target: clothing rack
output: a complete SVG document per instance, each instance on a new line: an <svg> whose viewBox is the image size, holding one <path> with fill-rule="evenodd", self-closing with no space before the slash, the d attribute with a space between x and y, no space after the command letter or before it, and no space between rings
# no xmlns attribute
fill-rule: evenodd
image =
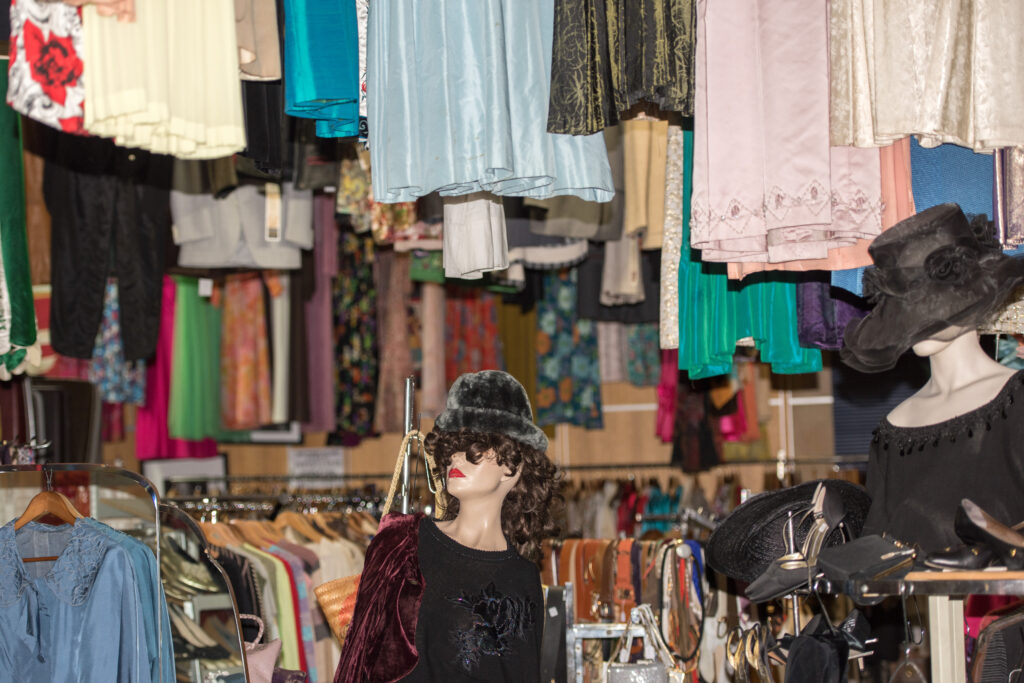
<svg viewBox="0 0 1024 683"><path fill-rule="evenodd" d="M40 472L47 483L54 472L90 472L90 480L94 480L94 475L102 474L128 479L145 490L153 506L153 517L156 536L160 537L161 527L159 494L153 484L147 479L132 471L107 465L90 463L49 463L45 464L21 465L6 465L0 466L0 476L7 473L24 472ZM163 633L163 628L161 620L157 619L157 637L158 653L162 656L163 639L170 636ZM155 546L156 567L161 567L161 556L160 543ZM161 665L160 670L160 683L174 683L169 681L163 681L163 670Z"/></svg>
<svg viewBox="0 0 1024 683"><path fill-rule="evenodd" d="M324 473L308 473L299 475L205 475L199 476L177 475L164 478L164 490L169 491L174 484L198 485L219 482L227 485L233 483L288 483L298 481L321 480L371 480L380 479L391 480L393 473L360 473L346 474Z"/></svg>
<svg viewBox="0 0 1024 683"><path fill-rule="evenodd" d="M718 523L709 517L697 511L687 508L675 514L643 514L638 516L638 521L666 521L678 523L684 525L692 523L702 527L709 531L714 531Z"/></svg>
<svg viewBox="0 0 1024 683"><path fill-rule="evenodd" d="M311 493L257 494L221 495L191 496L168 498L166 503L180 510L216 513L221 512L258 512L270 514L284 506L294 504L325 506L341 504L365 507L369 504L378 505L382 500L378 497L373 498L310 492Z"/></svg>
<svg viewBox="0 0 1024 683"><path fill-rule="evenodd" d="M868 456L835 456L819 458L798 458L784 457L768 459L753 459L731 460L718 463L716 467L745 466L751 465L792 467L829 465L841 467L859 467L868 463ZM620 462L567 465L558 468L563 471L586 471L616 469L675 469L685 474L679 465L670 463L631 462L621 461Z"/></svg>

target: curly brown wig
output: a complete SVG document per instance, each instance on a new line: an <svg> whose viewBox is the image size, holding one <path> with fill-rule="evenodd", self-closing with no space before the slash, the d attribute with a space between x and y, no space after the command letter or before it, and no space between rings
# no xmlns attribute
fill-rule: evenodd
<svg viewBox="0 0 1024 683"><path fill-rule="evenodd" d="M554 521L553 507L561 501L559 490L560 473L544 453L500 433L484 433L462 429L448 432L431 431L426 437L425 446L435 459L439 473L446 474L454 453L464 452L471 463L478 464L487 451L494 450L498 464L512 471L521 470L520 478L504 500L501 513L503 533L521 556L533 562L540 562L542 540L557 535L558 529ZM459 511L459 501L450 496L443 520L454 520Z"/></svg>

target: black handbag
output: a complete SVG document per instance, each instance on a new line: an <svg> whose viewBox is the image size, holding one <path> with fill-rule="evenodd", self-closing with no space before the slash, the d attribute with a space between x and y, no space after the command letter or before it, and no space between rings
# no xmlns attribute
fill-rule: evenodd
<svg viewBox="0 0 1024 683"><path fill-rule="evenodd" d="M843 582L851 580L870 580L892 575L912 566L915 554L915 549L878 535L868 535L853 540L847 543L823 548L818 555L818 566L832 582Z"/></svg>

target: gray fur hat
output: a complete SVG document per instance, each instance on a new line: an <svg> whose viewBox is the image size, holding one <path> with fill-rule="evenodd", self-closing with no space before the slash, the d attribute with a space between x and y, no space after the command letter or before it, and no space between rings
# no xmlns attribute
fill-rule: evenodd
<svg viewBox="0 0 1024 683"><path fill-rule="evenodd" d="M448 392L445 409L435 420L434 429L440 432L456 431L462 429L485 433L500 433L542 452L547 452L548 440L544 433L533 421L531 406L526 390L512 375L502 371L485 370L474 373L465 373L458 377Z"/></svg>

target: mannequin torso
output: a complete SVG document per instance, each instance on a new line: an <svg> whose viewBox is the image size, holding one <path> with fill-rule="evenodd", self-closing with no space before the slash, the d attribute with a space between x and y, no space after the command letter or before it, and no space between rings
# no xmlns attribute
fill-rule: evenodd
<svg viewBox="0 0 1024 683"><path fill-rule="evenodd" d="M954 530L954 516L961 499L984 500L998 518L1014 523L1024 518L1024 500L1018 493L1024 486L1024 379L1024 372L1015 372L991 360L981 348L975 330L951 330L914 345L914 352L930 359L932 375L923 388L884 418L872 437L866 485L873 501L862 534L887 534L917 546L927 553L961 544Z"/></svg>

